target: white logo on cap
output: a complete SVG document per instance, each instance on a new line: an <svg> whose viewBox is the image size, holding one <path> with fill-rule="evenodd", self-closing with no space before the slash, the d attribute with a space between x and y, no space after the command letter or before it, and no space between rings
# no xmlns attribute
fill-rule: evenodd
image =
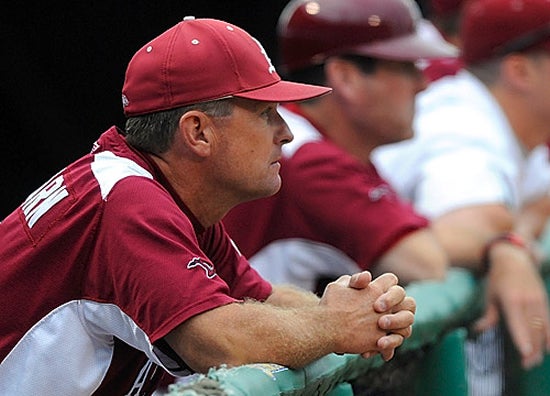
<svg viewBox="0 0 550 396"><path fill-rule="evenodd" d="M270 74L276 72L275 68L272 63L271 59L270 59L261 43L256 39L253 36L252 38L260 48L262 54L266 60L268 64L268 71Z"/></svg>

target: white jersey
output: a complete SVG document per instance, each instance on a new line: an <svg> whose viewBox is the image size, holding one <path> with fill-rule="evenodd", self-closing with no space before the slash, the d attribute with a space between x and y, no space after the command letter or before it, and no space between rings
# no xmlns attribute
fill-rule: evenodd
<svg viewBox="0 0 550 396"><path fill-rule="evenodd" d="M495 99L482 83L468 71L464 70L455 75L442 78L432 83L427 90L418 95L417 110L414 126L415 135L414 139L378 148L371 157L381 173L403 196L411 201L419 212L431 219L462 207L486 204L504 204L514 212L527 201L547 193L550 174L547 145L541 146L528 153L517 139L504 113ZM470 395L501 396L504 380L501 369L502 353L501 339L498 331L494 329L466 342L467 368Z"/></svg>
<svg viewBox="0 0 550 396"><path fill-rule="evenodd" d="M445 77L431 84L428 89L418 95L415 123L415 137L410 140L378 148L373 154L373 161L381 173L405 198L409 199L422 214L432 218L464 206L494 203L503 203L514 211L524 202L547 192L550 178L550 169L547 146L540 146L530 153L526 152L514 134L506 117L499 105L484 85L470 73L464 70L454 76Z"/></svg>
<svg viewBox="0 0 550 396"><path fill-rule="evenodd" d="M371 269L382 256L401 239L413 232L428 226L427 219L415 212L409 202L404 202L385 180L381 178L376 169L371 163L363 163L330 140L323 131L313 125L296 105L278 109L294 135L294 140L283 148L280 174L283 181L281 190L273 196L245 203L233 209L224 219L224 223L231 237L258 272L272 283L290 283L311 290L322 289L321 283L327 279L334 279L341 275Z"/></svg>

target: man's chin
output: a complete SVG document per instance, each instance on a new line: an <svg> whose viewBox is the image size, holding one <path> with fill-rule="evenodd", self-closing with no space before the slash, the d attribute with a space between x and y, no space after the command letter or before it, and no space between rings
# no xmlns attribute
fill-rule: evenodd
<svg viewBox="0 0 550 396"><path fill-rule="evenodd" d="M411 128L411 130L406 130L402 132L399 136L394 136L393 139L388 139L385 143L384 141L384 145L389 144L393 144L398 143L412 139L414 136L414 132Z"/></svg>
<svg viewBox="0 0 550 396"><path fill-rule="evenodd" d="M248 200L252 200L270 197L278 193L282 185L280 177L278 177L278 182L272 183L274 184L268 187L267 185L266 188L259 190L248 199Z"/></svg>

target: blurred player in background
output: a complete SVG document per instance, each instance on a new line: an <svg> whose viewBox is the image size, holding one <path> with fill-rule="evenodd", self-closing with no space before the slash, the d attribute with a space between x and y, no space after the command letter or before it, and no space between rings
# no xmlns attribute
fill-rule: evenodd
<svg viewBox="0 0 550 396"><path fill-rule="evenodd" d="M534 246L548 218L548 192L550 188L548 153L545 143L550 137L550 2L543 0L477 0L466 3L463 13L460 34L464 70L433 82L419 97L414 139L380 148L373 155L374 161L385 176L402 196L414 203L416 209L431 219L435 231L454 265L465 266L488 276L486 312L476 324L475 330L483 332L469 345L471 395L498 395L502 393L504 379L501 371L502 355L498 333L492 330L502 314L524 367L529 368L539 364L550 345L550 327L547 296L539 272L540 259Z"/></svg>
<svg viewBox="0 0 550 396"><path fill-rule="evenodd" d="M416 94L426 88L426 80L414 63L420 59L456 55L456 49L441 39L427 38L417 30L422 20L417 4L411 0L330 0L308 1L294 0L289 3L279 18L278 33L282 66L288 78L295 81L329 85L334 91L328 96L282 107L280 111L295 136L294 141L284 147L281 163L282 190L272 197L237 206L224 220L231 236L260 273L274 283L291 283L313 290L322 290L323 281L366 268L378 273L388 271L396 272L403 283L424 279L440 279L445 276L447 258L434 236L427 219L415 212L410 205L402 200L379 174L370 159L371 151L380 145L411 138Z"/></svg>

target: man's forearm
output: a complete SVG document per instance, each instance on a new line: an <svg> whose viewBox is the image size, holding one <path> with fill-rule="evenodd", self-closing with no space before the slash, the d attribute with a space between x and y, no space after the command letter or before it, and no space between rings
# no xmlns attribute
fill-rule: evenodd
<svg viewBox="0 0 550 396"><path fill-rule="evenodd" d="M315 306L319 304L320 299L313 293L296 287L291 285L277 285L273 287L273 292L266 301L269 304L280 307L294 307Z"/></svg>
<svg viewBox="0 0 550 396"><path fill-rule="evenodd" d="M518 232L521 235L529 240L536 240L540 237L546 226L550 215L550 195L545 195L545 196L527 204L522 208L514 231Z"/></svg>
<svg viewBox="0 0 550 396"><path fill-rule="evenodd" d="M233 366L258 362L270 362L296 368L301 367L333 351L334 347L334 329L330 329L330 323L334 321L320 306L300 309L275 307L270 304L264 304L250 301L243 303L235 303L220 307L196 316L188 320L165 338L184 359L189 366L198 372L205 372L210 367L222 364Z"/></svg>
<svg viewBox="0 0 550 396"><path fill-rule="evenodd" d="M432 226L437 237L447 253L452 265L479 270L483 252L486 243L497 235L513 229L514 225L514 219L512 215L503 205L491 204L460 208L452 211L432 220Z"/></svg>
<svg viewBox="0 0 550 396"><path fill-rule="evenodd" d="M397 285L398 278L391 274L385 274L371 282L370 273L364 272L353 276L344 276L328 285L321 300L308 293L304 294L296 290L276 287L266 303L248 301L221 306L197 315L187 320L168 334L165 339L190 367L197 371L205 371L210 367L222 364L237 365L259 362L272 362L294 368L301 367L331 352L368 354L381 352L389 360L395 348L402 344L403 337L410 336L410 328L414 319L415 305L414 300L407 299L404 289Z"/></svg>

